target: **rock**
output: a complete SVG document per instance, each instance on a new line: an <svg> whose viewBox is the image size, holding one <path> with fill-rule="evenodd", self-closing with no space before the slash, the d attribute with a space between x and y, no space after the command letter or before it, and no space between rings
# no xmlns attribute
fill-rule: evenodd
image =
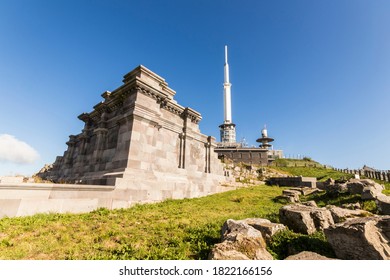
<svg viewBox="0 0 390 280"><path fill-rule="evenodd" d="M348 191L348 189L346 183L335 183L335 184L327 186L327 188L326 190L330 193L340 194L341 193L347 193Z"/></svg>
<svg viewBox="0 0 390 280"><path fill-rule="evenodd" d="M329 210L324 208L320 208L298 204L293 205L287 205L280 208L279 213L280 221L292 230L299 233L308 234L312 234L318 230L322 230L328 227L334 223L332 216Z"/></svg>
<svg viewBox="0 0 390 280"><path fill-rule="evenodd" d="M250 260L246 255L238 251L234 242L232 242L226 241L228 242L224 242L216 244L211 251L208 257L209 260Z"/></svg>
<svg viewBox="0 0 390 280"><path fill-rule="evenodd" d="M232 219L230 219L226 221L222 227L221 233L222 237L222 241L228 240L229 241L235 241L238 237L243 236L250 238L257 239L263 239L262 233L246 223L241 220L237 221Z"/></svg>
<svg viewBox="0 0 390 280"><path fill-rule="evenodd" d="M243 221L237 221L230 219L224 223L222 230L222 243L216 244L210 253L209 258L214 260L235 259L267 260L272 260L273 258L271 254L266 249L266 244L262 234L259 230L257 230Z"/></svg>
<svg viewBox="0 0 390 280"><path fill-rule="evenodd" d="M357 218L333 225L323 230L324 231L328 241L331 245L337 257L341 259L356 260L390 260L390 248L389 244L390 236L390 216L373 216L371 217Z"/></svg>
<svg viewBox="0 0 390 280"><path fill-rule="evenodd" d="M282 197L285 197L289 202L294 203L298 202L300 201L299 196L301 193L298 191L287 189L289 190L283 190L282 195Z"/></svg>
<svg viewBox="0 0 390 280"><path fill-rule="evenodd" d="M288 195L286 196L291 195L300 195L301 193L300 191L289 189L285 190L283 190L282 193L284 195Z"/></svg>
<svg viewBox="0 0 390 280"><path fill-rule="evenodd" d="M266 242L269 242L271 238L274 234L278 232L286 229L286 227L282 224L277 223L273 223L266 219L256 218L249 218L242 221L251 226L257 230L261 232L262 235Z"/></svg>
<svg viewBox="0 0 390 280"><path fill-rule="evenodd" d="M326 186L335 185L335 180L331 178L328 179L324 182Z"/></svg>
<svg viewBox="0 0 390 280"><path fill-rule="evenodd" d="M360 194L362 193L365 186L365 185L362 181L362 180L355 179L351 179L345 183L348 191L351 194Z"/></svg>
<svg viewBox="0 0 390 280"><path fill-rule="evenodd" d="M373 214L367 211L361 210L354 210L342 208L332 205L327 205L326 207L331 213L333 219L335 223L338 223L346 221L346 220L355 218L362 217L372 216Z"/></svg>
<svg viewBox="0 0 390 280"><path fill-rule="evenodd" d="M314 252L306 251L304 251L294 255L289 256L284 260L333 260L330 258L326 257Z"/></svg>
<svg viewBox="0 0 390 280"><path fill-rule="evenodd" d="M361 206L359 202L355 202L357 203L352 203L342 204L342 207L347 209L356 210L361 209Z"/></svg>
<svg viewBox="0 0 390 280"><path fill-rule="evenodd" d="M302 202L301 204L305 205L306 206L314 207L318 207L315 201L313 200L309 200L311 201Z"/></svg>
<svg viewBox="0 0 390 280"><path fill-rule="evenodd" d="M379 212L384 215L390 215L390 197L384 194L383 194L376 196L376 202Z"/></svg>
<svg viewBox="0 0 390 280"><path fill-rule="evenodd" d="M377 198L377 196L382 195L382 191L384 190L384 187L381 185L373 181L371 182L375 183L373 185L369 185L364 187L362 193L362 199L365 200L372 200Z"/></svg>

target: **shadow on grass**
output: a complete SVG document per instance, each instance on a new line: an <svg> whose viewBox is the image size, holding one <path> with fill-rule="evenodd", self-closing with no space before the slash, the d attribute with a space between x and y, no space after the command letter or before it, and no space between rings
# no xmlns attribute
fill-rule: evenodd
<svg viewBox="0 0 390 280"><path fill-rule="evenodd" d="M285 230L277 233L273 236L271 241L268 245L268 249L275 259L279 259L280 260L284 259L290 255L296 254L303 251L308 251L315 252L321 255L331 258L335 258L335 254L329 243L327 241L325 236L323 232L317 232L311 235L307 235L295 233L290 230Z"/></svg>

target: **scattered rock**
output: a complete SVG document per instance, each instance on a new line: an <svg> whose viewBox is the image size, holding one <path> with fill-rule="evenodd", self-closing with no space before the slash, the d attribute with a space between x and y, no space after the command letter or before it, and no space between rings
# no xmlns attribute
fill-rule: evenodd
<svg viewBox="0 0 390 280"><path fill-rule="evenodd" d="M371 180L368 180L372 182L372 184L367 185L363 188L362 195L362 199L365 200L372 200L378 198L376 197L382 195L382 191L384 190L384 187L381 185Z"/></svg>
<svg viewBox="0 0 390 280"><path fill-rule="evenodd" d="M294 255L289 256L284 260L333 260L333 259L326 257L314 252L308 251L304 251Z"/></svg>
<svg viewBox="0 0 390 280"><path fill-rule="evenodd" d="M299 196L301 193L298 191L293 190L289 189L287 190L283 190L282 195L282 197L285 197L289 202L294 203L298 202L300 201Z"/></svg>
<svg viewBox="0 0 390 280"><path fill-rule="evenodd" d="M390 260L390 248L389 244L390 240L390 216L371 216L373 217L368 217L352 219L345 222L336 224L324 229L325 234L337 257L341 259L358 260Z"/></svg>
<svg viewBox="0 0 390 280"><path fill-rule="evenodd" d="M237 250L237 247L234 242L223 242L215 245L211 251L208 258L210 260L250 260L246 255L242 253Z"/></svg>
<svg viewBox="0 0 390 280"><path fill-rule="evenodd" d="M280 221L292 230L299 233L308 234L312 234L318 230L322 230L328 227L334 223L332 216L329 210L325 208L321 208L299 204L293 205L287 205L280 208L279 213Z"/></svg>
<svg viewBox="0 0 390 280"><path fill-rule="evenodd" d="M351 203L343 204L342 207L343 208L354 210L362 209L361 208L361 204L358 202L354 203Z"/></svg>
<svg viewBox="0 0 390 280"><path fill-rule="evenodd" d="M257 230L243 221L237 221L230 219L224 223L222 230L222 243L216 244L210 253L209 258L214 260L237 259L266 260L272 260L273 258L271 254L266 249L266 243L261 232Z"/></svg>
<svg viewBox="0 0 390 280"><path fill-rule="evenodd" d="M256 218L249 218L242 221L251 226L262 233L262 235L266 242L269 242L271 238L274 234L278 232L286 229L286 227L282 224L277 223L273 223L266 219Z"/></svg>
<svg viewBox="0 0 390 280"><path fill-rule="evenodd" d="M352 194L360 194L362 193L364 188L366 184L362 181L364 180L353 179L351 179L345 183L346 186L349 193Z"/></svg>
<svg viewBox="0 0 390 280"><path fill-rule="evenodd" d="M376 196L376 202L379 212L383 215L390 215L390 197L384 194L383 194Z"/></svg>
<svg viewBox="0 0 390 280"><path fill-rule="evenodd" d="M346 221L346 220L355 218L362 217L372 216L373 214L367 211L361 210L354 210L342 208L332 205L327 205L326 207L331 213L333 219L335 223L338 223Z"/></svg>
<svg viewBox="0 0 390 280"><path fill-rule="evenodd" d="M315 201L313 200L309 200L311 201L302 202L301 204L305 205L306 206L314 207L318 207Z"/></svg>
<svg viewBox="0 0 390 280"><path fill-rule="evenodd" d="M348 189L346 183L335 183L335 184L327 186L327 189L326 189L329 193L336 194L340 194L347 193L348 191Z"/></svg>

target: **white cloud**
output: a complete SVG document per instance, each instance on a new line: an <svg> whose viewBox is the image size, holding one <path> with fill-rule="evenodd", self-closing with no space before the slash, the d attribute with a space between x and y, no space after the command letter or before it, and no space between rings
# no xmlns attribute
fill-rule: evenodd
<svg viewBox="0 0 390 280"><path fill-rule="evenodd" d="M0 161L6 162L10 162L20 164L27 164L32 163L38 159L39 155L36 150L26 143L15 138L14 136L6 134L0 134Z"/></svg>

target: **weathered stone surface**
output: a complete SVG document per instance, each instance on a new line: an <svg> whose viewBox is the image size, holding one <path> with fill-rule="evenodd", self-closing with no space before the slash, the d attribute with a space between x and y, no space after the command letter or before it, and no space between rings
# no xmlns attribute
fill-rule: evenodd
<svg viewBox="0 0 390 280"><path fill-rule="evenodd" d="M351 203L343 204L342 207L343 208L354 210L362 209L361 208L361 204L358 202L354 203Z"/></svg>
<svg viewBox="0 0 390 280"><path fill-rule="evenodd" d="M226 221L222 227L221 232L222 241L228 240L229 241L234 241L241 237L242 236L249 238L258 239L264 241L263 237L260 231L257 230L243 221L241 220L237 221L232 219L230 219ZM265 242L264 245L265 247Z"/></svg>
<svg viewBox="0 0 390 280"><path fill-rule="evenodd" d="M230 219L224 223L222 230L222 243L216 244L210 253L209 258L214 260L235 259L268 260L273 260L272 256L266 249L266 244L261 232L257 230L243 221L237 221Z"/></svg>
<svg viewBox="0 0 390 280"><path fill-rule="evenodd" d="M294 255L289 256L284 260L333 260L330 258L326 257L314 252L306 251L304 251Z"/></svg>
<svg viewBox="0 0 390 280"><path fill-rule="evenodd" d="M338 223L346 221L346 220L355 218L362 217L372 216L373 214L367 211L361 210L354 210L342 208L332 205L328 205L326 208L330 211L333 219L335 223Z"/></svg>
<svg viewBox="0 0 390 280"><path fill-rule="evenodd" d="M362 199L367 200L371 199L375 199L378 194L381 194L384 188L383 186L370 179L351 179L346 182L342 183L338 183L333 180L329 180L325 182L322 186L324 190L326 190L331 193L341 193L360 194L362 195Z"/></svg>
<svg viewBox="0 0 390 280"><path fill-rule="evenodd" d="M243 220L243 222L251 226L262 233L263 238L265 238L265 241L268 242L274 234L278 232L286 229L286 227L282 224L277 223L273 223L266 219L256 218L250 218Z"/></svg>
<svg viewBox="0 0 390 280"><path fill-rule="evenodd" d="M285 197L289 202L294 203L298 202L300 201L299 197L301 193L299 191L291 190L283 190L282 195L282 197Z"/></svg>
<svg viewBox="0 0 390 280"><path fill-rule="evenodd" d="M349 193L352 194L360 194L362 193L365 186L365 184L361 181L363 180L354 179L350 179L349 181L345 183Z"/></svg>
<svg viewBox="0 0 390 280"><path fill-rule="evenodd" d="M325 234L337 257L341 259L360 260L390 260L390 248L389 244L390 240L390 216L374 216L372 217L356 218L345 222L336 224L324 229Z"/></svg>
<svg viewBox="0 0 390 280"><path fill-rule="evenodd" d="M299 176L297 177L272 177L267 180L267 184L272 185L286 186L297 187L305 187L316 188L317 180L316 178L310 177L305 177Z"/></svg>
<svg viewBox="0 0 390 280"><path fill-rule="evenodd" d="M336 183L334 184L328 185L326 189L329 193L334 193L339 194L346 193L348 192L348 188L346 184L344 183Z"/></svg>
<svg viewBox="0 0 390 280"><path fill-rule="evenodd" d="M314 207L318 207L315 201L313 200L309 200L311 201L302 202L300 203L306 206Z"/></svg>
<svg viewBox="0 0 390 280"><path fill-rule="evenodd" d="M235 242L225 241L226 242L219 243L214 246L210 253L208 257L208 259L213 260L250 260L248 256L245 255L245 254L238 251L237 246Z"/></svg>
<svg viewBox="0 0 390 280"><path fill-rule="evenodd" d="M376 196L376 203L378 207L379 212L384 215L390 215L390 197L384 194L383 194Z"/></svg>
<svg viewBox="0 0 390 280"><path fill-rule="evenodd" d="M382 195L382 192L384 189L385 188L381 185L373 181L372 180L373 184L369 185L367 185L364 187L361 195L363 200L371 200L375 199L379 196Z"/></svg>
<svg viewBox="0 0 390 280"><path fill-rule="evenodd" d="M299 195L303 195L306 196L320 191L320 189L316 188L307 187L304 187L300 188L291 188L290 190L298 191L301 194Z"/></svg>
<svg viewBox="0 0 390 280"><path fill-rule="evenodd" d="M296 204L294 205L287 205L280 208L279 212L280 222L287 226L292 230L296 232L307 234L312 234L318 230L322 230L328 227L334 223L332 216L329 210L322 208L313 207L300 204Z"/></svg>

